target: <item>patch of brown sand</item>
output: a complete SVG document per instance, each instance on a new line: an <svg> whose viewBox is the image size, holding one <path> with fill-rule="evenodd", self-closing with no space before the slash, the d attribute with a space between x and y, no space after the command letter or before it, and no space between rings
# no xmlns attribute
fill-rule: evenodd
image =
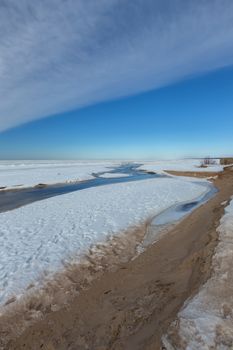
<svg viewBox="0 0 233 350"><path fill-rule="evenodd" d="M197 172L191 171L180 171L164 170L166 173L177 176L195 177L200 178L214 177L219 175L219 172L207 172L195 171Z"/></svg>
<svg viewBox="0 0 233 350"><path fill-rule="evenodd" d="M142 349L155 350L160 348L160 338L176 315L185 300L196 292L199 286L207 279L210 274L211 259L217 242L216 228L225 208L220 203L228 201L233 192L233 174L230 170L226 170L214 181L219 190L218 194L207 203L198 208L156 243L135 259L120 266L116 271L107 271L90 285L88 289L83 291L68 304L60 310L47 314L44 319L39 320L18 336L13 337L4 346L4 350L19 350L23 349L32 350L42 349L57 350L77 350L81 349L102 350L137 350ZM4 339L4 333L0 331L0 338Z"/></svg>

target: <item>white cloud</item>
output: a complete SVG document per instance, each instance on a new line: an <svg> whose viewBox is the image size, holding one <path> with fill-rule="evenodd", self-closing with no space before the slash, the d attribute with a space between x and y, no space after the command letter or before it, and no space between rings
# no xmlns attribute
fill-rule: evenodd
<svg viewBox="0 0 233 350"><path fill-rule="evenodd" d="M163 86L179 80L185 77L233 64L233 0L227 0L157 0L40 0L0 0L0 131L19 124L93 103L136 93Z"/></svg>

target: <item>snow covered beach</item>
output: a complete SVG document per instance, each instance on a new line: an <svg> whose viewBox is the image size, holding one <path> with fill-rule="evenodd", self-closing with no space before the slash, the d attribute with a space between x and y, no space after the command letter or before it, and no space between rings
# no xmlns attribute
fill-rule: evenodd
<svg viewBox="0 0 233 350"><path fill-rule="evenodd" d="M0 303L4 304L10 297L18 298L30 284L37 285L38 280L55 272L67 262L74 260L77 262L94 245L105 241L111 236L141 224L150 218L177 204L197 199L209 190L208 185L205 181L194 182L188 178L168 177L170 178L153 178L129 183L109 184L108 186L86 189L57 197L46 199L0 214L0 243L2 248L0 260ZM103 162L37 162L27 161L23 162L0 162L0 177L1 185L12 187L21 182L25 187L41 183L53 183L59 181L74 181L74 179L88 179L97 176L111 180L117 178L127 178L130 167L116 167L117 163ZM192 160L172 162L177 167L182 165L183 169L191 169L198 164ZM165 162L159 165L163 169L167 167ZM145 164L141 168L148 169L149 165ZM220 169L220 165L214 167Z"/></svg>
<svg viewBox="0 0 233 350"><path fill-rule="evenodd" d="M103 186L90 188L46 199L0 214L0 230L1 234L0 241L2 248L0 267L1 280L0 293L2 306L9 301L21 300L20 296L26 296L25 292L28 286L35 286L35 291L43 285L44 278L52 281L54 274L62 270L66 264L73 263L78 264L83 255L88 255L90 251L100 253L93 248L106 242L112 237L119 237L119 233L126 232L129 228L138 227L148 219L154 217L167 209L187 202L192 203L209 191L209 182L204 180L172 176L153 177L154 175L144 180L111 184ZM32 311L34 316L41 314L37 309L39 295L38 293L37 301ZM103 171L101 175L111 174L108 181L112 181L113 173L109 170ZM8 305L6 309L1 306L1 313L8 309ZM25 316L30 314L29 308ZM118 175L117 168L114 174ZM7 322L4 327L7 331ZM27 321L23 321L24 327ZM96 258L95 254L92 259ZM30 292L34 290L30 288Z"/></svg>
<svg viewBox="0 0 233 350"><path fill-rule="evenodd" d="M95 244L105 241L107 237L139 224L176 203L192 200L197 198L208 190L205 186L178 178L157 178L159 179L143 180L131 183L123 183L88 189L44 200L7 212L0 214L0 243L1 247L0 274L1 279L0 294L0 300L2 304L13 296L20 296L24 289L31 283L35 283L46 271L47 275L54 272L61 267L64 262L73 259L78 260L83 254L87 253L89 248Z"/></svg>
<svg viewBox="0 0 233 350"><path fill-rule="evenodd" d="M227 202L233 193L232 184L232 172L229 168L213 181L219 192L205 204L200 206L183 220L173 227L158 241L132 260L123 262L112 270L99 274L97 278L67 304L58 310L56 306L64 292L64 284L54 290L57 303L51 303L51 299L41 299L41 294L37 293L32 300L28 297L23 308L18 309L13 306L12 312L0 317L0 344L4 349L17 350L26 348L33 350L39 346L53 348L53 343L57 349L68 348L70 343L76 349L95 349L98 345L108 349L114 344L114 349L125 348L140 350L159 349L161 345L161 335L165 334L172 319L176 320L177 312L191 295L197 294L199 288L208 280L211 267L211 258L218 241L216 229L224 212L223 202ZM74 279L69 288L76 288L80 285L78 277L81 270L75 270L76 274L71 275ZM230 339L226 336L218 338L222 345ZM95 253L88 266L92 269L97 266L92 264L96 257ZM183 181L183 178L170 177L170 179ZM143 233L146 226L140 226ZM117 253L122 252L114 246ZM109 260L105 259L103 262L108 264ZM164 177L160 181L168 179ZM147 181L155 181L159 178ZM228 349L227 346L220 349ZM133 236L129 235L130 241Z"/></svg>

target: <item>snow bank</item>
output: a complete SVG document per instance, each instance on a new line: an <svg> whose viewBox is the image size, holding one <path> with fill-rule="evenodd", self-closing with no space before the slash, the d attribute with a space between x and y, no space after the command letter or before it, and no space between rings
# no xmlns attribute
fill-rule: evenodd
<svg viewBox="0 0 233 350"><path fill-rule="evenodd" d="M104 242L106 238L127 228L133 226L158 213L176 203L191 200L203 194L206 190L205 186L176 178L157 178L134 182L103 186L70 193L41 201L7 212L0 214L0 245L1 249L0 260L0 303L4 302L15 293L18 297L28 285L38 280L44 273L49 274L62 267L62 263L71 259L78 261L81 255L87 252L90 247L99 242Z"/></svg>
<svg viewBox="0 0 233 350"><path fill-rule="evenodd" d="M48 161L0 161L0 187L31 187L40 183L49 184L61 183L85 180L93 178L92 173L108 171L118 164L117 163L104 161L102 162L94 162Z"/></svg>
<svg viewBox="0 0 233 350"><path fill-rule="evenodd" d="M170 160L148 162L144 163L140 168L141 170L152 171L156 172L157 173L161 173L167 170L170 171L182 171L201 172L219 172L223 170L223 166L219 164L219 160L215 159L216 163L215 165L209 165L208 167L204 168L205 167L200 167L201 161L201 159L184 159L182 160L174 160L168 161Z"/></svg>
<svg viewBox="0 0 233 350"><path fill-rule="evenodd" d="M188 302L178 315L178 322L172 323L167 337L165 337L164 343L167 349L187 349L191 350L208 349L224 350L233 348L233 199L226 209L226 212L221 221L219 228L219 243L216 249L213 259L213 270L212 277L208 280L195 297Z"/></svg>

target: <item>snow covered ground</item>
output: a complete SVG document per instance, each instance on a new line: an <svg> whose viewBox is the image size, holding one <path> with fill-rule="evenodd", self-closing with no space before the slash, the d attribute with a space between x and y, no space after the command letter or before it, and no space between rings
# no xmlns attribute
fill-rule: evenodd
<svg viewBox="0 0 233 350"><path fill-rule="evenodd" d="M171 326L164 344L168 350L172 349L205 350L211 349L222 350L233 349L233 199L230 204L225 210L225 214L221 220L219 228L219 242L213 260L213 270L212 277L208 280L195 297L187 302L185 306L178 315L178 322L173 323Z"/></svg>
<svg viewBox="0 0 233 350"><path fill-rule="evenodd" d="M93 178L92 173L108 171L119 164L119 162L97 161L99 162L63 161L0 161L0 187L6 187L10 188L15 187L31 187L40 183L47 184L52 184L86 180Z"/></svg>
<svg viewBox="0 0 233 350"><path fill-rule="evenodd" d="M199 159L183 159L181 160L175 160L149 161L144 163L140 168L140 169L149 171L153 171L157 173L161 173L165 171L165 170L182 171L203 172L219 172L223 170L223 166L219 164L219 160L217 159L215 160L217 164L211 165L207 167L200 167L202 161Z"/></svg>
<svg viewBox="0 0 233 350"><path fill-rule="evenodd" d="M0 305L13 295L19 296L29 284L37 281L45 272L49 275L61 267L63 262L73 260L78 261L82 254L86 253L91 246L104 241L110 236L128 228L136 225L176 203L192 200L203 194L207 189L202 182L193 182L175 177L169 178L157 178L133 182L110 185L82 190L44 200L7 212L0 214L0 245L1 249L0 260Z"/></svg>

